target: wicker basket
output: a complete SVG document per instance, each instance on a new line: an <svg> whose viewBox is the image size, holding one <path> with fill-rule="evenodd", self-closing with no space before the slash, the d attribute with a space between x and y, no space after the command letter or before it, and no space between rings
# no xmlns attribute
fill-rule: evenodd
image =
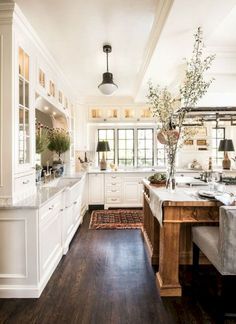
<svg viewBox="0 0 236 324"><path fill-rule="evenodd" d="M157 187L165 187L166 185L166 181L161 181L157 183L154 183L150 182L150 185Z"/></svg>

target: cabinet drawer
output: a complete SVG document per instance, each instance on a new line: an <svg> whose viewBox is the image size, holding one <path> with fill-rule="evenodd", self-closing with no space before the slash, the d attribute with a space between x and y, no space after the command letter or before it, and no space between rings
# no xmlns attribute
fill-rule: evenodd
<svg viewBox="0 0 236 324"><path fill-rule="evenodd" d="M219 218L219 209L218 207L212 208L214 207L204 207L200 208L192 207L185 207L181 208L181 214L180 212L181 218L181 220L187 222L218 222Z"/></svg>
<svg viewBox="0 0 236 324"><path fill-rule="evenodd" d="M119 190L109 190L107 191L106 192L106 197L121 197L122 196L122 192Z"/></svg>
<svg viewBox="0 0 236 324"><path fill-rule="evenodd" d="M121 183L122 181L122 177L121 175L111 174L110 175L106 175L105 178L105 184L116 183Z"/></svg>
<svg viewBox="0 0 236 324"><path fill-rule="evenodd" d="M14 184L14 188L15 192L20 192L25 191L34 186L35 186L35 177L34 173L32 173L19 177L15 178Z"/></svg>
<svg viewBox="0 0 236 324"><path fill-rule="evenodd" d="M114 182L106 184L106 192L108 191L112 191L116 190L117 192L117 190L121 191L121 183L114 183L116 182L112 183Z"/></svg>
<svg viewBox="0 0 236 324"><path fill-rule="evenodd" d="M114 204L121 203L121 197L106 197L106 203L109 204Z"/></svg>
<svg viewBox="0 0 236 324"><path fill-rule="evenodd" d="M39 210L39 218L40 224L46 223L51 217L59 213L62 207L61 202L62 198L61 195L58 195L58 196L52 199L42 207Z"/></svg>

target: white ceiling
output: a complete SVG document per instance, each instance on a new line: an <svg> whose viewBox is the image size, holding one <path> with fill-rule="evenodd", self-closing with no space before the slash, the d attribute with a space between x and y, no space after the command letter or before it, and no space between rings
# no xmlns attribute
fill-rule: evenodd
<svg viewBox="0 0 236 324"><path fill-rule="evenodd" d="M154 15L158 0L73 0L69 1L61 0L15 0L57 62L63 71L76 92L82 96L95 95L99 95L99 91L96 86L101 82L102 74L105 70L105 55L102 50L103 43L109 43L113 46L113 51L109 57L110 69L114 76L114 82L119 85L119 89L116 93L117 96L132 95L136 77L140 67L154 19Z"/></svg>
<svg viewBox="0 0 236 324"><path fill-rule="evenodd" d="M118 99L124 96L131 97L138 101L144 101L147 88L147 81L151 78L154 82L169 86L173 89L179 84L183 71L183 57L190 57L193 41L192 35L198 26L202 26L207 50L212 51L218 55L211 72L216 78L215 84L212 88L208 98L213 103L214 94L217 101L224 94L236 102L236 94L232 96L236 82L236 32L236 0L113 0L73 0L69 1L61 0L16 0L21 9L53 56L78 95L87 97L102 98L96 86L101 82L102 74L105 70L105 55L102 51L103 44L109 42L114 49L110 56L110 69L119 88L114 97ZM159 6L169 5L165 12ZM222 56L222 52L229 53L231 54ZM159 28L160 34L154 31Z"/></svg>

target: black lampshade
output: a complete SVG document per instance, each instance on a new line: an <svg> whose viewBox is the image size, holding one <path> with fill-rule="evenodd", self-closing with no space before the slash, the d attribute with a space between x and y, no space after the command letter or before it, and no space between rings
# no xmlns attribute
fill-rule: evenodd
<svg viewBox="0 0 236 324"><path fill-rule="evenodd" d="M97 150L95 151L100 152L105 152L110 151L110 149L108 141L99 141L97 145Z"/></svg>
<svg viewBox="0 0 236 324"><path fill-rule="evenodd" d="M234 151L234 147L233 142L231 139L223 139L225 140L221 140L219 146L218 151L228 152L233 151Z"/></svg>

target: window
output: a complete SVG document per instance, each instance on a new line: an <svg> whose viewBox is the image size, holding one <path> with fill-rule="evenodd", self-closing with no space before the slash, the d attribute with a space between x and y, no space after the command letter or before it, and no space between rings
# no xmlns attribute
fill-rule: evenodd
<svg viewBox="0 0 236 324"><path fill-rule="evenodd" d="M111 163L115 163L115 130L113 129L98 129L98 141L106 140L109 143L110 151L106 153L107 157L107 160L108 164ZM100 162L101 156L102 153L98 153L98 158Z"/></svg>
<svg viewBox="0 0 236 324"><path fill-rule="evenodd" d="M123 166L133 166L134 164L134 129L118 129L118 165Z"/></svg>
<svg viewBox="0 0 236 324"><path fill-rule="evenodd" d="M219 129L219 127L217 128L212 128L211 132L212 144L212 152L213 164L219 166L223 163L222 162L224 156L224 152L219 152L218 149L220 141L221 140L225 138L225 128L221 127Z"/></svg>
<svg viewBox="0 0 236 324"><path fill-rule="evenodd" d="M154 163L153 143L153 129L138 129L137 132L138 143L137 148L137 165L140 166L152 166Z"/></svg>

